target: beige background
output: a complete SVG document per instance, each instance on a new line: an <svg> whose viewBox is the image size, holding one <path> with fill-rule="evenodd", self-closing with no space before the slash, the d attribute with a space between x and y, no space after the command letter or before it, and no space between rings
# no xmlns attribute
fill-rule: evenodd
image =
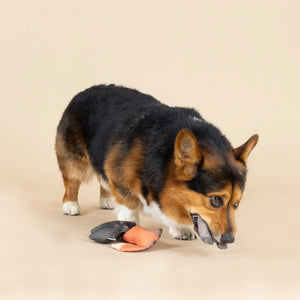
<svg viewBox="0 0 300 300"><path fill-rule="evenodd" d="M1 6L0 28L1 43L0 194L0 299L7 299L249 299L300 299L299 191L299 154L300 150L299 129L300 64L299 1L28 1L8 1ZM78 217L68 217L61 214L61 202L63 188L54 153L54 137L57 124L65 106L77 92L97 83L115 83L136 88L152 95L169 105L194 106L209 120L222 129L236 147L256 132L260 134L260 142L250 157L248 186L237 216L238 228L237 241L226 252L198 241L187 242L173 240L165 229L159 244L149 251L134 254L120 253L107 246L94 243L88 239L89 230L100 223L114 219L112 212L98 210L98 186L96 181L81 188L80 199L83 214ZM145 216L141 224L149 229L161 225L157 222Z"/></svg>

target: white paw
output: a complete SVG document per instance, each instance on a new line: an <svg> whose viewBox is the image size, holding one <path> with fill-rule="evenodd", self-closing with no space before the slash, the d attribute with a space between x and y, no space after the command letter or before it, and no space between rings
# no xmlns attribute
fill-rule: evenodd
<svg viewBox="0 0 300 300"><path fill-rule="evenodd" d="M79 206L77 201L68 201L64 203L62 207L62 212L67 215L72 215L72 216L81 214L80 213L80 206Z"/></svg>
<svg viewBox="0 0 300 300"><path fill-rule="evenodd" d="M172 237L176 239L185 240L192 240L196 238L194 228L194 226L190 226L178 227L170 226L169 228L169 232Z"/></svg>
<svg viewBox="0 0 300 300"><path fill-rule="evenodd" d="M103 209L113 209L114 207L114 198L110 197L109 198L105 197L100 197L100 207Z"/></svg>

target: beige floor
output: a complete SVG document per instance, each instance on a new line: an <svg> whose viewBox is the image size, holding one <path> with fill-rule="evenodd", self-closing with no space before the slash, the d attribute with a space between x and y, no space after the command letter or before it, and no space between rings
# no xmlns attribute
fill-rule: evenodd
<svg viewBox="0 0 300 300"><path fill-rule="evenodd" d="M55 1L47 2L30 0L19 3L7 3L0 16L1 50L0 151L0 299L187 299L192 297L202 299L300 299L299 187L300 181L299 87L300 51L298 4L292 1L228 1L224 2L204 1L189 1L185 3L173 1L153 1L147 5L140 1L119 1L119 5L88 1ZM221 128L236 147L241 144L254 133L260 133L260 141L250 158L248 185L237 216L238 231L236 243L224 251L204 244L199 240L188 242L174 240L168 235L166 227L159 243L151 250L139 253L120 253L105 245L94 243L88 239L89 230L100 223L115 219L112 213L98 209L98 187L95 180L90 186L83 186L80 193L82 216L68 217L61 214L61 202L63 188L54 153L55 128L63 110L74 94L91 85L104 82L123 84L151 94L167 104L197 107L204 117ZM146 216L141 222L144 227L151 229L162 225Z"/></svg>

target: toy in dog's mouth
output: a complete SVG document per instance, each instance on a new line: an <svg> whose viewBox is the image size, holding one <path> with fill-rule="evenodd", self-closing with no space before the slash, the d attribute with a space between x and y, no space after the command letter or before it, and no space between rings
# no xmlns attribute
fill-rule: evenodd
<svg viewBox="0 0 300 300"><path fill-rule="evenodd" d="M210 230L206 222L202 219L200 215L196 214L191 214L192 219L194 224L195 230L199 236L201 240L205 243L210 244L214 244L215 241L216 243L218 248L221 249L227 249L227 244L216 240Z"/></svg>

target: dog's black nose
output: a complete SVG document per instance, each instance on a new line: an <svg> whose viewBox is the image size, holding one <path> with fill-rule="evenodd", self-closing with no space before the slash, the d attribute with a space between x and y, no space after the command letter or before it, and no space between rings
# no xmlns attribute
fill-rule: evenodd
<svg viewBox="0 0 300 300"><path fill-rule="evenodd" d="M229 243L233 243L235 239L233 235L226 233L225 233L221 235L221 242L223 243L227 243L225 244Z"/></svg>

